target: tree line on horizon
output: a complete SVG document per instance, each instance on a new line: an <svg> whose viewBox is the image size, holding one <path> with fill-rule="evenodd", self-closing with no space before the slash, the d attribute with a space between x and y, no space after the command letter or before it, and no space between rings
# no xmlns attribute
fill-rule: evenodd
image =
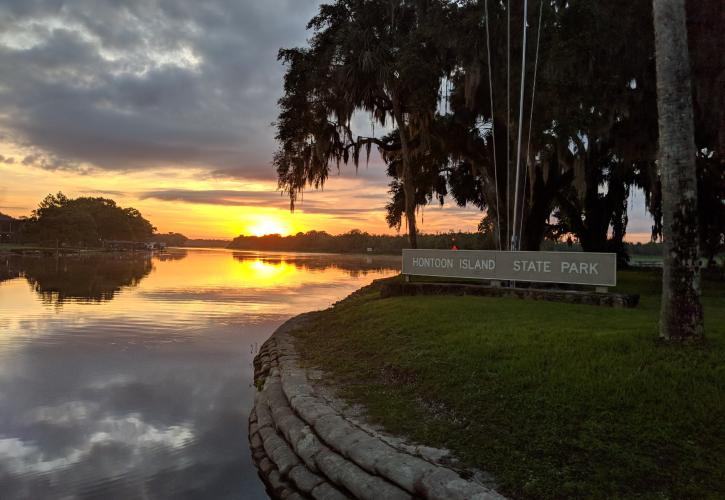
<svg viewBox="0 0 725 500"><path fill-rule="evenodd" d="M372 234L355 229L342 234L333 235L323 231L312 230L285 236L278 234L273 234L261 236L251 236L241 235L233 239L227 248L241 250L270 251L293 251L310 252L399 254L405 248L409 248L409 242L405 236L395 235ZM449 249L454 245L462 249L493 249L491 238L481 233L452 232L433 234L419 234L421 247L435 249Z"/></svg>
<svg viewBox="0 0 725 500"><path fill-rule="evenodd" d="M313 230L289 235L271 234L262 236L242 235L234 238L226 248L238 250L343 253L400 254L402 250L411 247L405 235L373 234L356 229L336 235L321 231ZM455 247L461 250L495 250L492 235L479 232L474 232L450 231L452 232L430 234L422 233L418 235L420 247L428 249L450 249ZM636 256L657 256L662 254L662 244L655 242L647 243L625 243L628 254ZM555 251L582 251L582 245L570 239L566 241L559 241L555 239L548 239L542 245L542 250Z"/></svg>

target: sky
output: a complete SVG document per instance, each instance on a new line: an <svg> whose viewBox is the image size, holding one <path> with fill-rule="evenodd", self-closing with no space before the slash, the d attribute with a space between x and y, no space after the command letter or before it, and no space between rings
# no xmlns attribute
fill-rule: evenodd
<svg viewBox="0 0 725 500"><path fill-rule="evenodd" d="M316 229L338 234L354 228L376 233L393 232L386 227L384 206L388 198L388 183L381 160L375 158L359 169L344 167L330 178L323 191L306 191L303 203L291 214L288 199L278 191L272 156L275 149L274 127L284 68L276 59L278 48L304 45L309 34L304 28L322 2L311 0L0 0L0 212L15 216L28 215L47 194L61 191L69 196L104 196L140 210L161 232L177 231L193 238L231 238L240 234L290 233ZM475 230L482 214L474 208L461 209L449 201L442 207L432 205L419 213L420 231ZM629 239L647 239L651 225L640 200L635 199L630 217Z"/></svg>

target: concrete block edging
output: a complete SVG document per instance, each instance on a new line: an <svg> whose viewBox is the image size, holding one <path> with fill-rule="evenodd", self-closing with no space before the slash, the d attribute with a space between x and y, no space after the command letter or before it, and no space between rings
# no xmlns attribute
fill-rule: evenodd
<svg viewBox="0 0 725 500"><path fill-rule="evenodd" d="M445 455L444 451L409 444L382 434L358 419L351 419L341 411L328 390L311 380L306 369L301 367L290 331L304 325L307 315L300 315L286 322L263 344L254 361L256 394L254 406L249 419L249 444L254 462L271 498L288 499L338 499L349 498L367 500L418 498L436 500L498 500L504 498L492 488L462 477L457 471L439 462L436 458Z"/></svg>

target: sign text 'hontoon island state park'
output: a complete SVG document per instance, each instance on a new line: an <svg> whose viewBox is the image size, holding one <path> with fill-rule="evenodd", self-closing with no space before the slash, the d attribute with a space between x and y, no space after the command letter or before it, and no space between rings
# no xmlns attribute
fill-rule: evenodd
<svg viewBox="0 0 725 500"><path fill-rule="evenodd" d="M494 280L503 280L574 284L598 286L616 286L616 253L515 251L488 251L403 249L402 274L409 275Z"/></svg>

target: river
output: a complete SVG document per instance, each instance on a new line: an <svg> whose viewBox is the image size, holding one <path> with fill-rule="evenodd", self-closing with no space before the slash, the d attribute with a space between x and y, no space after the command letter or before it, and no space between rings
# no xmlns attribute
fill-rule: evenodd
<svg viewBox="0 0 725 500"><path fill-rule="evenodd" d="M373 280L399 272L400 259L385 257L243 252L207 249L173 249L163 254L112 254L63 257L0 256L0 499L15 499L244 499L267 498L250 458L247 439L247 417L253 401L252 358L259 347L278 325L295 314L326 307Z"/></svg>

